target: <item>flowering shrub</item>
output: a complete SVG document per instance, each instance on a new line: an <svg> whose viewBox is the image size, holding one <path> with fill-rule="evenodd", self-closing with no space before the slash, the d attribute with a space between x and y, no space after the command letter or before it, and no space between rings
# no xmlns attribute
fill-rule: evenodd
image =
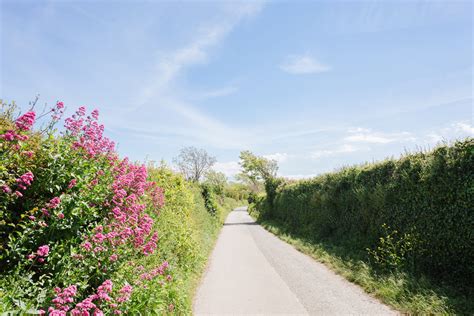
<svg viewBox="0 0 474 316"><path fill-rule="evenodd" d="M14 120L14 107L1 103L0 126L0 256L0 311L33 311L40 314L60 315L117 314L128 311L133 295L153 279L159 278L158 282L169 283L173 280L166 261L153 270L141 272L148 277L143 280L135 279L130 275L118 273L120 267L140 258L153 254L158 244L158 233L154 224L158 212L164 203L163 190L147 180L146 166L133 164L127 159L120 159L114 149L114 143L104 136L104 126L98 123L99 114L96 109L88 116L84 107L80 107L73 116L65 120L65 130L58 137L53 125L60 120L64 110L64 104L59 102L48 112L39 115L32 109ZM48 115L52 115L43 131L33 130L34 121ZM167 307L171 302L163 302Z"/></svg>

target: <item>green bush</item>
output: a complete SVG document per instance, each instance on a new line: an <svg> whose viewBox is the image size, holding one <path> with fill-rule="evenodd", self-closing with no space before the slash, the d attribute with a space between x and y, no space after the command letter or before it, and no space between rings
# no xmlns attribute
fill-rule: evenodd
<svg viewBox="0 0 474 316"><path fill-rule="evenodd" d="M201 185L202 193L202 195L204 199L205 206L209 213L213 215L214 216L218 215L218 207L216 199L215 193L212 186L207 183L205 183Z"/></svg>
<svg viewBox="0 0 474 316"><path fill-rule="evenodd" d="M450 145L443 145L429 152L421 152L407 155L397 160L393 159L373 164L345 168L337 172L322 175L312 179L293 182L277 180L267 184L267 205L258 202L266 217L286 223L291 229L317 240L329 241L364 253L369 247L372 260L382 266L406 270L452 281L457 280L465 284L474 284L474 178L474 140L470 138Z"/></svg>

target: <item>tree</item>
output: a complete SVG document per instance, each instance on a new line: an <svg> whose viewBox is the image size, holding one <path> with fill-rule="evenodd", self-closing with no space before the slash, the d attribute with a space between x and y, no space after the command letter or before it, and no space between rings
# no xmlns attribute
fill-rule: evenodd
<svg viewBox="0 0 474 316"><path fill-rule="evenodd" d="M216 170L210 170L206 172L205 177L205 183L207 183L212 186L212 187L217 195L222 196L224 195L224 190L227 183L227 178L224 173L215 171Z"/></svg>
<svg viewBox="0 0 474 316"><path fill-rule="evenodd" d="M278 168L277 161L264 158L265 157L259 157L255 155L249 151L242 151L240 154L240 161L239 163L242 168L242 173L241 177L248 177L251 181L255 183L261 180L266 182L270 179L275 179Z"/></svg>
<svg viewBox="0 0 474 316"><path fill-rule="evenodd" d="M179 154L177 157L173 158L173 162L177 165L179 169L186 179L195 182L199 182L201 178L212 166L216 162L216 158L210 155L203 149L198 149L194 147L186 147L181 149Z"/></svg>
<svg viewBox="0 0 474 316"><path fill-rule="evenodd" d="M248 188L248 190L254 194L259 194L259 193L264 191L264 186L263 181L260 181L252 179L250 177L243 173L238 173L240 174L235 175L235 180L236 180L243 185Z"/></svg>

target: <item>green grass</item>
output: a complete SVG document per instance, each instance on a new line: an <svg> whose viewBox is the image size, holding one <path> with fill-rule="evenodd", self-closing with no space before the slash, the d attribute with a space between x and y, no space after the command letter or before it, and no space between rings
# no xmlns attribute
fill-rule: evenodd
<svg viewBox="0 0 474 316"><path fill-rule="evenodd" d="M292 245L297 249L322 263L341 276L358 285L371 295L377 298L386 304L403 313L410 314L474 314L474 301L471 295L461 293L451 285L435 285L428 279L421 277L415 277L402 272L379 273L363 260L363 254L351 251L349 247L339 246L329 243L319 242L291 232L286 228L285 224L272 220L259 220L260 225L281 239Z"/></svg>

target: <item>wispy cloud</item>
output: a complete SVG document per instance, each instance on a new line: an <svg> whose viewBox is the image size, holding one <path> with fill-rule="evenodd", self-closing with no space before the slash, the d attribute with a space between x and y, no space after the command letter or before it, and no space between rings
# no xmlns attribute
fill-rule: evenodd
<svg viewBox="0 0 474 316"><path fill-rule="evenodd" d="M176 88L176 79L184 73L191 66L207 62L212 49L220 44L225 38L243 19L251 17L258 13L263 7L262 1L248 3L244 2L225 3L223 10L225 17L211 25L206 24L197 30L195 36L185 45L179 49L168 52L155 52L158 56L150 76L144 80L144 84L134 99L134 104L127 109L128 112L133 112L139 109L155 110L157 103L161 107L178 115L186 120L185 124L193 137L199 138L201 142L223 148L228 148L231 143L232 147L242 146L240 132L231 127L224 124L213 117L201 111L190 102L186 101L187 92ZM237 87L232 86L226 88L205 93L200 97L207 98L228 95L237 91Z"/></svg>
<svg viewBox="0 0 474 316"><path fill-rule="evenodd" d="M330 70L332 68L320 62L313 57L307 54L303 55L296 55L288 56L285 62L280 65L280 69L291 74L312 74L325 72Z"/></svg>
<svg viewBox="0 0 474 316"><path fill-rule="evenodd" d="M365 149L364 148L353 146L355 145L346 144L344 144L340 146L335 148L329 149L325 149L313 151L310 156L312 157L310 158L318 159L324 157L333 156L346 153L350 153L355 152L361 150Z"/></svg>
<svg viewBox="0 0 474 316"><path fill-rule="evenodd" d="M260 1L250 3L244 2L238 2L226 4L225 10L229 16L222 22L204 26L197 30L195 37L186 45L181 48L174 51L163 53L158 52L158 58L154 67L154 71L150 78L146 81L144 86L140 92L136 103L136 107L140 107L155 97L162 94L169 93L170 83L189 66L205 62L208 58L210 49L216 46L244 19L252 16L258 13L263 7L264 3Z"/></svg>
<svg viewBox="0 0 474 316"><path fill-rule="evenodd" d="M183 70L192 65L204 62L208 56L208 49L220 42L225 35L229 32L233 25L227 24L217 24L211 27L207 27L200 30L195 38L186 46L173 52L163 54L161 53L154 67L155 70L150 78L146 82L139 93L137 98L136 105L131 109L134 110L146 104L151 100L162 95L171 93L170 89L170 85Z"/></svg>
<svg viewBox="0 0 474 316"><path fill-rule="evenodd" d="M208 91L207 91L197 94L196 98L199 99L206 99L211 98L222 97L234 94L238 91L238 87L236 86L230 86L222 88Z"/></svg>
<svg viewBox="0 0 474 316"><path fill-rule="evenodd" d="M263 157L270 160L274 160L280 163L287 161L290 155L289 155L286 153L272 153L274 154L263 155Z"/></svg>
<svg viewBox="0 0 474 316"><path fill-rule="evenodd" d="M349 129L348 131L350 135L344 138L344 141L350 142L363 143L386 144L394 142L412 142L417 140L411 133L407 132L393 133L389 133L375 132L370 129L362 128L356 128L354 129Z"/></svg>

